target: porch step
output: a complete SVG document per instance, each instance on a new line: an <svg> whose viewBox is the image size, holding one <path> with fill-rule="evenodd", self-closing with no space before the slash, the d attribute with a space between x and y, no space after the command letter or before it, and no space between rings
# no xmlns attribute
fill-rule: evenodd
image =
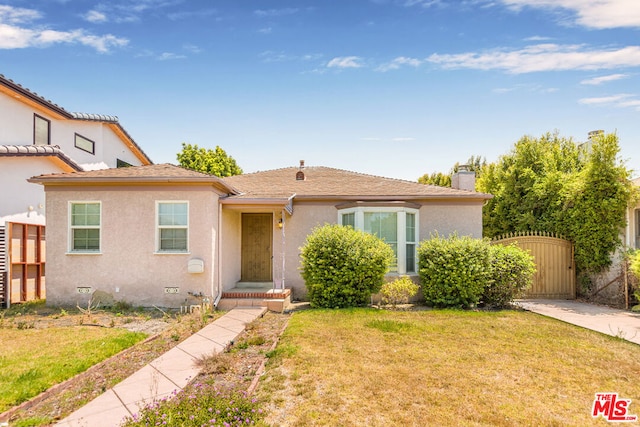
<svg viewBox="0 0 640 427"><path fill-rule="evenodd" d="M282 313L290 305L291 293L291 289L277 290L269 289L269 290L254 288L234 288L224 292L218 304L217 309L222 310L229 310L238 307L267 307L268 310Z"/></svg>
<svg viewBox="0 0 640 427"><path fill-rule="evenodd" d="M245 288L262 289L273 289L274 287L273 282L244 282L240 281L242 282L237 282L235 287L245 289Z"/></svg>

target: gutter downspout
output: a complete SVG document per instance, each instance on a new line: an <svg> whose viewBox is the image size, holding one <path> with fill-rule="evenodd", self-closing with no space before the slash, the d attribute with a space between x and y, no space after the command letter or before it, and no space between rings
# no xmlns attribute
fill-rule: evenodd
<svg viewBox="0 0 640 427"><path fill-rule="evenodd" d="M217 275L218 282L217 287L217 294L213 304L216 309L220 301L222 295L221 286L221 279L222 277L220 268L221 264L221 248L222 218L222 204L218 202L218 224L216 236L217 240L215 247L217 252L215 257L216 261ZM214 284L212 280L212 295Z"/></svg>

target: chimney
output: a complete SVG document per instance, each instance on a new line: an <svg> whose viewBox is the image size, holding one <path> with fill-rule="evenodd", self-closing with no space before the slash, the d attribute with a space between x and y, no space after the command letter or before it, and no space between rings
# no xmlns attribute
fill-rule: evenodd
<svg viewBox="0 0 640 427"><path fill-rule="evenodd" d="M475 172L469 170L469 165L458 165L458 171L452 175L451 180L451 187L458 190L475 191Z"/></svg>
<svg viewBox="0 0 640 427"><path fill-rule="evenodd" d="M305 161L304 160L300 160L300 165L299 170L296 174L296 180L301 181L307 180L306 179L303 170L305 166L304 165Z"/></svg>

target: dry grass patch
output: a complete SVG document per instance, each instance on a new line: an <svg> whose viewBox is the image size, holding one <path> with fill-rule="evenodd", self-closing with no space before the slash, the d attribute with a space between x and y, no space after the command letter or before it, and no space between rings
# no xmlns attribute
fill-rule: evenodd
<svg viewBox="0 0 640 427"><path fill-rule="evenodd" d="M356 425L379 426L397 425L482 426L544 425L548 426L587 425L607 422L591 419L591 409L595 393L603 391L618 392L621 397L632 399L631 413L640 415L640 346L526 312L511 311L495 312L439 311L413 312L396 312L367 309L348 310L312 310L296 313L276 350L257 392L271 414L267 421L274 425L291 426L318 425Z"/></svg>

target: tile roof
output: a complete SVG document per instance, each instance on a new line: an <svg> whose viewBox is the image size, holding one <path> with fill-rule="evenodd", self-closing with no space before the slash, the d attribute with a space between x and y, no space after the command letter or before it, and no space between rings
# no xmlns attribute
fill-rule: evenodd
<svg viewBox="0 0 640 427"><path fill-rule="evenodd" d="M449 188L421 184L414 182L370 175L338 169L313 166L302 169L306 180L296 180L296 175L300 169L293 167L246 174L223 178L224 181L243 193L231 199L281 199L295 196L295 200L306 199L347 199L390 200L449 198L464 199L488 199L493 196L487 194Z"/></svg>
<svg viewBox="0 0 640 427"><path fill-rule="evenodd" d="M0 145L0 157L44 157L49 156L56 157L73 169L77 171L81 171L84 169L69 157L57 146L46 146L30 145L26 146L6 145Z"/></svg>
<svg viewBox="0 0 640 427"><path fill-rule="evenodd" d="M238 193L231 186L215 176L194 171L170 164L159 164L155 165L134 166L122 168L115 168L56 174L48 174L32 177L29 181L44 184L62 184L91 183L95 184L138 183L211 183L231 194Z"/></svg>

